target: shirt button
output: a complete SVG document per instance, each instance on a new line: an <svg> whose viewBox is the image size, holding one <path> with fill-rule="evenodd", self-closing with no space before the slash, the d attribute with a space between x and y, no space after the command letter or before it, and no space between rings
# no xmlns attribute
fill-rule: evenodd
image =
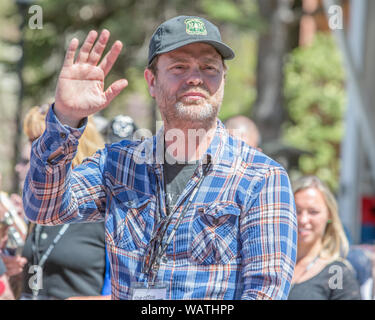
<svg viewBox="0 0 375 320"><path fill-rule="evenodd" d="M199 207L201 208L198 208L198 212L201 214L204 214L205 213L205 209L203 207Z"/></svg>
<svg viewBox="0 0 375 320"><path fill-rule="evenodd" d="M48 238L48 234L44 232L45 233L41 233L41 239L44 240Z"/></svg>
<svg viewBox="0 0 375 320"><path fill-rule="evenodd" d="M132 200L129 201L125 204L128 204L126 205L130 207L134 206L135 202Z"/></svg>
<svg viewBox="0 0 375 320"><path fill-rule="evenodd" d="M66 133L62 133L64 132L60 133L60 137L63 139L67 138L66 137Z"/></svg>

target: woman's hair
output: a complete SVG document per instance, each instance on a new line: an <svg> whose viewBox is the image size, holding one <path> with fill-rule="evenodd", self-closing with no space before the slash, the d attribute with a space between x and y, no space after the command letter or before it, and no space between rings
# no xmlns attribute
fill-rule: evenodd
<svg viewBox="0 0 375 320"><path fill-rule="evenodd" d="M45 130L45 119L47 111L48 110L46 105L44 105L40 107L36 106L31 108L26 114L24 118L23 125L23 130L26 135L29 139L30 143L40 137Z"/></svg>
<svg viewBox="0 0 375 320"><path fill-rule="evenodd" d="M99 132L96 127L92 116L89 116L86 128L85 128L84 132L79 140L79 142L76 155L72 161L72 165L73 167L82 163L83 160L88 157L93 155L98 149L104 148L104 140Z"/></svg>
<svg viewBox="0 0 375 320"><path fill-rule="evenodd" d="M349 249L349 244L342 224L338 212L338 208L336 200L334 196L327 186L316 176L305 176L295 180L292 184L294 194L305 189L312 188L319 190L321 192L330 215L329 218L331 220L327 225L322 240L323 247L320 256L324 258L336 259L342 257L346 257Z"/></svg>
<svg viewBox="0 0 375 320"><path fill-rule="evenodd" d="M86 128L79 141L77 152L72 162L72 166L74 167L80 164L83 160L83 159L92 155L99 149L104 147L104 140L103 138L97 129L91 116L88 118L88 122ZM23 128L24 132L27 136L31 142L35 140L41 136L45 130L46 127L45 122L46 115L48 110L48 106L44 106L40 107L34 107L29 110L25 116L23 124Z"/></svg>

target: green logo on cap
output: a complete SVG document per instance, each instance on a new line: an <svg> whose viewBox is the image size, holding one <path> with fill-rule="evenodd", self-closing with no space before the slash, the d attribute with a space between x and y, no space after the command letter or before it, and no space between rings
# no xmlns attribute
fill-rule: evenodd
<svg viewBox="0 0 375 320"><path fill-rule="evenodd" d="M186 33L190 35L207 35L207 31L204 22L199 19L195 18L190 18L192 19L187 19L184 21L186 25Z"/></svg>

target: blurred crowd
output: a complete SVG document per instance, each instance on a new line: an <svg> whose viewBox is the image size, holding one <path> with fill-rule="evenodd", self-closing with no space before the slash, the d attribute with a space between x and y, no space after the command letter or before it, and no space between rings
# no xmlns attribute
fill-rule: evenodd
<svg viewBox="0 0 375 320"><path fill-rule="evenodd" d="M23 300L38 299L109 299L111 292L109 261L106 251L104 222L53 226L36 225L27 221L24 214L20 195L1 192L0 211L0 299L19 299ZM86 129L80 140L77 152L72 162L73 167L78 165L86 158L92 155L98 150L104 147L105 143L111 143L125 139L132 139L133 135L137 129L133 119L124 115L119 115L109 121L99 116L89 117ZM20 180L20 189L22 191L30 163L31 144L42 135L45 129L45 121L48 105L32 107L25 116L23 123L23 128L28 141L22 148L21 159L15 168Z"/></svg>
<svg viewBox="0 0 375 320"><path fill-rule="evenodd" d="M111 291L110 266L106 250L104 222L51 226L34 225L25 219L20 195L0 191L0 299L110 299ZM295 300L301 299L336 300L340 299L357 300L374 300L373 276L375 264L374 253L371 246L351 245L341 221L334 195L320 179L314 176L303 176L292 182L297 214L298 230L297 262L288 299ZM89 117L87 127L79 142L78 150L73 161L73 167L78 165L97 150L104 147L105 143L111 143L126 139L131 140L137 128L133 119L125 115L119 115L109 121L99 116ZM24 119L24 132L29 141L23 146L20 162L15 167L23 187L29 166L31 144L42 135L45 129L45 118L48 106L30 108ZM251 146L261 151L261 136L252 120L243 116L236 116L224 121L228 131Z"/></svg>

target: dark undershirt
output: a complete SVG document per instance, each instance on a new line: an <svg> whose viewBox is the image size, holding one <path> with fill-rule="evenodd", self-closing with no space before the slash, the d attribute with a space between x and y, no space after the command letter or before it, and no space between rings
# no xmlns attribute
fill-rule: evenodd
<svg viewBox="0 0 375 320"><path fill-rule="evenodd" d="M198 166L198 163L187 163L181 164L177 163L173 164L169 164L168 161L165 161L164 168L164 178L166 189L166 202L167 214L169 215L173 209L179 197L185 188L188 182L193 175L195 171Z"/></svg>

